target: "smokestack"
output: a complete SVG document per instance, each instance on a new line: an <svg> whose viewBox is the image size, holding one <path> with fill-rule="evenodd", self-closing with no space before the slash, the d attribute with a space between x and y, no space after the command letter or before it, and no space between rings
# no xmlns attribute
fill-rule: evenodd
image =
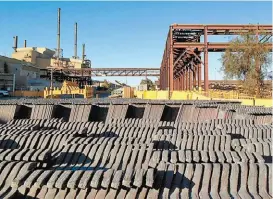
<svg viewBox="0 0 273 199"><path fill-rule="evenodd" d="M58 12L57 25L57 59L59 59L60 55L60 24L61 12L60 14L61 10L62 9L58 8Z"/></svg>
<svg viewBox="0 0 273 199"><path fill-rule="evenodd" d="M74 58L77 59L77 23L75 23L75 28L74 32L75 30L74 35Z"/></svg>
<svg viewBox="0 0 273 199"><path fill-rule="evenodd" d="M84 62L85 58L85 44L83 44L82 47L82 59Z"/></svg>
<svg viewBox="0 0 273 199"><path fill-rule="evenodd" d="M28 47L27 46L27 40L24 40L24 48Z"/></svg>
<svg viewBox="0 0 273 199"><path fill-rule="evenodd" d="M14 39L14 47L13 45L14 52L17 52L18 42L18 36L13 37Z"/></svg>

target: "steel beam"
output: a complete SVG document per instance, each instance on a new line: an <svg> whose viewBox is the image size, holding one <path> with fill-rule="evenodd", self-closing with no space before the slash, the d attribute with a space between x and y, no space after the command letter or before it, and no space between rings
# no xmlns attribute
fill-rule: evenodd
<svg viewBox="0 0 273 199"><path fill-rule="evenodd" d="M204 43L192 42L175 42L173 46L175 50L176 49L197 49L199 51L204 51L205 45L205 41ZM223 52L228 48L230 47L230 44L225 42L211 42L207 44L207 46L208 50L212 52L214 49L223 51ZM272 49L272 45L273 44L270 43L266 44L267 48ZM246 47L242 45L242 48L244 48Z"/></svg>
<svg viewBox="0 0 273 199"><path fill-rule="evenodd" d="M173 66L174 68L178 62L179 62L182 57L187 51L188 50L183 51L178 57L178 59L177 57L174 63Z"/></svg>
<svg viewBox="0 0 273 199"><path fill-rule="evenodd" d="M181 89L184 90L185 89L184 86L184 74L182 72L181 79Z"/></svg>
<svg viewBox="0 0 273 199"><path fill-rule="evenodd" d="M192 90L192 85L193 81L192 74L192 70L188 69L189 75L189 90Z"/></svg>
<svg viewBox="0 0 273 199"><path fill-rule="evenodd" d="M188 90L188 70L185 70L185 90Z"/></svg>
<svg viewBox="0 0 273 199"><path fill-rule="evenodd" d="M204 32L204 41L205 45L204 52L204 90L207 92L209 88L208 79L208 42L207 27L205 27Z"/></svg>
<svg viewBox="0 0 273 199"><path fill-rule="evenodd" d="M198 66L194 65L193 70L193 86L195 89L197 85L196 84L196 77L197 67ZM192 62L192 64L193 64L193 63Z"/></svg>
<svg viewBox="0 0 273 199"><path fill-rule="evenodd" d="M259 30L267 30L272 32L272 25L247 25L229 24L214 24L208 25L210 24L205 25L197 24L173 24L173 29L188 30L204 30L206 26L208 31L213 30L235 30L239 31L246 30L254 30L258 29Z"/></svg>
<svg viewBox="0 0 273 199"><path fill-rule="evenodd" d="M202 72L201 68L201 64L199 62L198 67L198 78L197 76L198 80L198 88L201 88L201 80L202 82L201 77Z"/></svg>
<svg viewBox="0 0 273 199"><path fill-rule="evenodd" d="M170 50L169 65L169 91L170 91L173 91L173 85L174 87L173 82L174 78L173 73L174 64L173 63L174 59L173 61L174 57L173 52L173 31L172 26L170 26L170 30L169 31L170 35L169 39L170 37L170 44L169 42ZM171 93L169 92L169 100L171 96Z"/></svg>

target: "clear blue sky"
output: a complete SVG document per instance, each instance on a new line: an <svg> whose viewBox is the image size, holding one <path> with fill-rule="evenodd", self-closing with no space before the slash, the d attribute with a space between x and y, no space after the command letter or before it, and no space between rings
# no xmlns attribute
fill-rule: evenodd
<svg viewBox="0 0 273 199"><path fill-rule="evenodd" d="M73 34L74 23L78 21L78 55L81 55L81 44L85 42L87 57L92 60L92 67L160 67L162 57L169 25L173 23L192 24L272 24L272 2L187 2L184 1L180 2L0 2L0 25L1 29L0 34L0 54L10 56L12 52L13 36L18 35L19 39L19 47L23 45L24 38L28 41L28 46L36 46L41 47L56 48L57 8L61 7L61 48L63 48L65 57L71 57L73 54ZM220 53L211 53L209 57L209 71L210 79L220 79L223 77L218 72L221 65L219 61ZM128 77L127 82L132 85L140 83L141 78L136 78ZM228 41L228 37L216 37L208 39L210 41ZM125 78L114 77L109 80L118 79L125 82Z"/></svg>

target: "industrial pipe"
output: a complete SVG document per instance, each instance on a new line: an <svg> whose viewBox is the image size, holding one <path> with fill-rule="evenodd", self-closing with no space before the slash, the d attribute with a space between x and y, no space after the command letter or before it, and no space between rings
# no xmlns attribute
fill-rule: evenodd
<svg viewBox="0 0 273 199"><path fill-rule="evenodd" d="M85 44L83 44L82 47L82 59L84 62L85 58Z"/></svg>
<svg viewBox="0 0 273 199"><path fill-rule="evenodd" d="M17 52L18 42L18 36L13 37L14 39L14 47L13 45L14 52Z"/></svg>
<svg viewBox="0 0 273 199"><path fill-rule="evenodd" d="M27 40L24 40L24 48L28 47L27 46Z"/></svg>
<svg viewBox="0 0 273 199"><path fill-rule="evenodd" d="M75 27L74 38L74 58L77 59L77 23L75 23Z"/></svg>
<svg viewBox="0 0 273 199"><path fill-rule="evenodd" d="M57 58L59 61L60 55L60 24L61 12L60 14L61 10L62 9L58 8L58 12L57 25Z"/></svg>

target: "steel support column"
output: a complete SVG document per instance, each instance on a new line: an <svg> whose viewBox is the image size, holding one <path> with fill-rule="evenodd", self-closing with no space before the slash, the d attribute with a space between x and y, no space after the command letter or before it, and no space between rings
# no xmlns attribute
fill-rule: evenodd
<svg viewBox="0 0 273 199"><path fill-rule="evenodd" d="M193 80L192 75L192 71L193 70L189 69L189 90L192 90L192 86Z"/></svg>
<svg viewBox="0 0 273 199"><path fill-rule="evenodd" d="M204 90L207 92L209 89L209 84L208 69L208 41L207 26L205 26L204 29L204 42L205 46L204 51Z"/></svg>
<svg viewBox="0 0 273 199"><path fill-rule="evenodd" d="M196 67L194 65L193 76L193 86L195 89L197 85L196 84Z"/></svg>
<svg viewBox="0 0 273 199"><path fill-rule="evenodd" d="M181 79L182 77L181 82L182 90L184 90L185 82L184 84L185 75L184 77L185 74L183 70L182 76Z"/></svg>
<svg viewBox="0 0 273 199"><path fill-rule="evenodd" d="M163 81L164 79L164 87L162 88L166 89L167 85L167 69L165 64L163 76L164 77Z"/></svg>
<svg viewBox="0 0 273 199"><path fill-rule="evenodd" d="M173 78L174 80L173 73L173 61L174 57L173 52L173 35L172 26L170 26L170 51L169 66L170 64L169 68L170 66L169 75L169 83L170 81L169 88L171 92L173 89Z"/></svg>
<svg viewBox="0 0 273 199"><path fill-rule="evenodd" d="M185 90L185 84L184 79L185 79L184 75L185 73L183 71L182 80L182 90Z"/></svg>
<svg viewBox="0 0 273 199"><path fill-rule="evenodd" d="M185 73L185 90L188 90L188 72L186 68Z"/></svg>
<svg viewBox="0 0 273 199"><path fill-rule="evenodd" d="M198 78L197 76L198 80L198 89L201 88L201 80L202 82L201 78L202 72L201 67L201 63L199 63L198 66Z"/></svg>
<svg viewBox="0 0 273 199"><path fill-rule="evenodd" d="M181 84L182 76L180 74L179 81L179 85L178 89L181 90Z"/></svg>
<svg viewBox="0 0 273 199"><path fill-rule="evenodd" d="M182 74L180 77L180 81L179 86L180 90L182 90L182 83L183 85L182 80Z"/></svg>

